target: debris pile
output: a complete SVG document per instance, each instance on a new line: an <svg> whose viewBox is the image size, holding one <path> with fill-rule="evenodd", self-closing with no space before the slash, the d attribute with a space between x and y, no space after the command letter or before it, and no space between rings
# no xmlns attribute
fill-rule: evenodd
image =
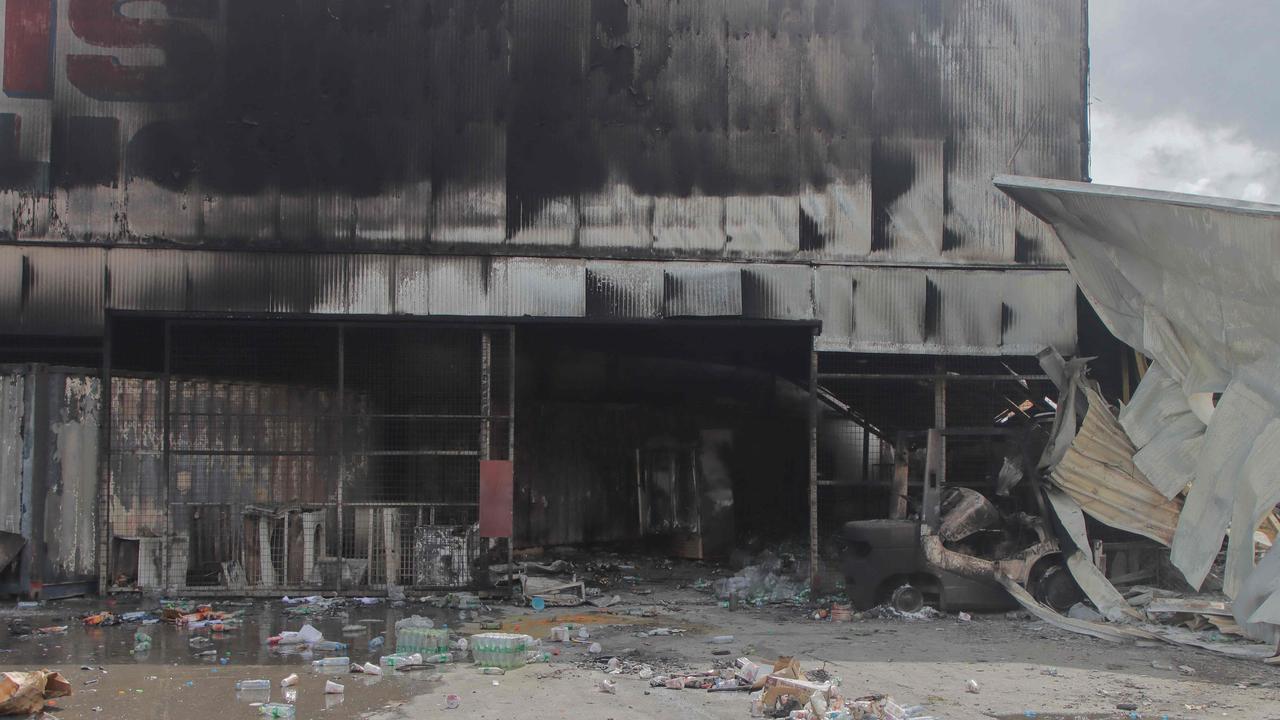
<svg viewBox="0 0 1280 720"><path fill-rule="evenodd" d="M8 672L0 674L0 715L24 715L42 712L48 704L53 706L52 699L71 695L71 685L57 672L45 670L26 672Z"/></svg>
<svg viewBox="0 0 1280 720"><path fill-rule="evenodd" d="M846 698L842 690L840 679L830 674L824 667L804 672L796 658L783 656L771 663L754 661L746 657L740 658L730 667L693 672L654 674L647 666L623 663L606 672L617 675L638 666L640 678L647 678L651 688L675 690L701 689L710 692L750 692L749 710L752 717L787 718L791 720L928 720L924 706L903 707L885 695L874 695Z"/></svg>
<svg viewBox="0 0 1280 720"><path fill-rule="evenodd" d="M747 566L733 576L717 580L710 585L719 600L731 603L750 603L759 606L766 604L799 604L809 601L809 591L807 582L803 577L803 571L792 555L777 556L768 550L757 557L755 563ZM695 584L696 589L707 585Z"/></svg>

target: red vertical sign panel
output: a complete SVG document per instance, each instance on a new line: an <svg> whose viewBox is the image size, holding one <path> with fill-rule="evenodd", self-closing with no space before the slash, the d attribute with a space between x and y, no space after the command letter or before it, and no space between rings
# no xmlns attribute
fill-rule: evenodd
<svg viewBox="0 0 1280 720"><path fill-rule="evenodd" d="M52 46L53 0L8 0L4 7L3 91L11 97L48 98L52 96Z"/></svg>
<svg viewBox="0 0 1280 720"><path fill-rule="evenodd" d="M513 465L511 461L499 460L481 460L480 465L480 496L479 519L480 537L513 537Z"/></svg>

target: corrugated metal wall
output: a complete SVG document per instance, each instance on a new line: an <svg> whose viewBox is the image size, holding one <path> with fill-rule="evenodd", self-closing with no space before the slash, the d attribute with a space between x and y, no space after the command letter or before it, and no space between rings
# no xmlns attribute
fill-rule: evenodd
<svg viewBox="0 0 1280 720"><path fill-rule="evenodd" d="M638 321L679 318L713 318L736 321L822 322L819 350L842 351L1028 355L1049 344L1069 353L1076 343L1075 286L1066 270L1021 270L1016 272L940 267L818 267L748 263L605 261L558 258L502 258L395 255L329 255L0 245L0 290L11 288L8 298L0 296L0 333L100 335L106 310L199 313L299 313L313 315L395 315L425 317L529 317L607 321Z"/></svg>
<svg viewBox="0 0 1280 720"><path fill-rule="evenodd" d="M83 591L94 583L96 574L96 531L101 389L99 377L82 371L33 366L0 367L0 530L22 534L27 540L17 573L8 574L0 590L55 597Z"/></svg>
<svg viewBox="0 0 1280 720"><path fill-rule="evenodd" d="M100 0L48 3L8 0L3 101L4 211L13 213L13 238L231 246L427 250L444 245L498 253L712 255L770 258L1053 262L1061 259L1055 245L1038 243L1038 224L988 183L994 171L1077 179L1083 175L1085 34L1083 0L658 0L408 0L374 6L270 0L183 3L140 23Z"/></svg>
<svg viewBox="0 0 1280 720"><path fill-rule="evenodd" d="M612 258L1019 267L1062 264L1061 250L1043 225L990 186L997 171L1077 179L1085 175L1086 0L400 0L388 3L301 3L294 0L232 0L158 4L143 21L102 0L57 3L5 0L0 131L0 210L12 219L2 241L300 251L431 253ZM0 285L0 319L24 302L24 324L90 318L101 295L81 281L80 255L43 272L38 284ZM512 265L517 314L573 316L581 308L580 277L548 276L538 265ZM295 260L276 266L247 256L224 256L218 275L256 274L277 294L240 300L238 310L289 312L313 308L311 291L287 279ZM738 314L738 298L713 284L688 285L673 271L663 286L664 299L701 298L692 313ZM118 268L141 310L186 303L173 278ZM992 350L993 329L951 317L926 344ZM986 314L984 278L953 276L950 304ZM368 314L388 312L396 295L347 297ZM373 279L386 261L345 259L349 276ZM787 305L807 290L802 272L787 292L770 296ZM1053 327L1020 330L1040 345L1063 334ZM316 259L307 282L325 282L326 259ZM0 272L26 272L11 255L0 258ZM837 327L828 345L843 347L850 328ZM653 307L644 296L629 296L641 313ZM422 303L418 285L401 283L405 293ZM926 301L918 292L902 321ZM452 314L485 314L469 303Z"/></svg>

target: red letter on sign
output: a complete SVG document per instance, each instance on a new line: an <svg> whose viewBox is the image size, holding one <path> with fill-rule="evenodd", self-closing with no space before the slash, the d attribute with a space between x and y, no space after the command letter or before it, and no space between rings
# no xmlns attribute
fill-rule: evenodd
<svg viewBox="0 0 1280 720"><path fill-rule="evenodd" d="M51 98L52 36L53 0L8 0L5 6L3 89L6 95L13 97Z"/></svg>
<svg viewBox="0 0 1280 720"><path fill-rule="evenodd" d="M72 31L90 45L106 48L155 48L164 51L166 64L159 66L123 66L116 57L104 55L68 55L67 72L69 81L82 92L93 98L111 101L150 101L186 99L199 93L207 85L214 60L214 49L208 38L199 30L181 22L142 20L126 17L120 10L125 5L140 0L71 0L68 16ZM163 4L172 16L212 17L216 6L214 0L150 0Z"/></svg>

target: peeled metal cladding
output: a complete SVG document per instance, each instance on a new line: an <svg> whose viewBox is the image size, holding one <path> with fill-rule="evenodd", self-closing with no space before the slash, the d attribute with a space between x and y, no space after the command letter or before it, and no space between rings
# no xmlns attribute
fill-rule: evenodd
<svg viewBox="0 0 1280 720"><path fill-rule="evenodd" d="M1149 536L1171 543L1171 559L1194 587L1202 584L1226 535L1228 543L1224 590L1235 599L1236 620L1256 639L1274 640L1280 617L1280 566L1274 548L1255 571L1255 530L1280 500L1280 484L1273 469L1280 463L1280 367L1280 284L1273 271L1280 263L1280 206L1080 183L1008 176L996 178L996 185L1053 226L1067 250L1071 273L1107 327L1120 339L1155 361L1118 419L1132 445L1132 467L1151 482L1151 508L1186 493L1169 540L1166 528L1152 527ZM1148 519L1166 527L1156 514Z"/></svg>
<svg viewBox="0 0 1280 720"><path fill-rule="evenodd" d="M1047 344L1074 344L1073 291L1049 229L991 187L987 178L1002 169L1076 179L1084 170L1085 3L1081 0L974 2L959 0L790 0L783 2L421 0L384 4L249 0L164 2L142 19L105 0L6 0L0 114L0 209L13 219L3 241L287 253L514 256L611 260L696 260L731 274L729 260L797 266L763 297L743 291L741 314L797 307L817 308L824 349L1025 354ZM22 332L82 330L75 318L114 307L117 276L97 282L81 265L102 265L99 248L81 248L81 255L36 269L25 252L0 256L0 272L18 283L0 285L0 320ZM349 300L355 286L367 314L390 312L375 261L340 278L286 261L270 275L279 305L254 304L251 312L330 312L339 287ZM130 293L148 311L186 304L173 277L133 278ZM576 299L530 285L532 314L559 317ZM913 279L869 277L863 264L935 268ZM609 299L638 313L652 308L652 294ZM691 314L732 314L739 309L727 294L724 307L692 306ZM385 282L434 292L414 274ZM688 293L679 278L663 292ZM483 307L465 306L458 314L486 314Z"/></svg>

